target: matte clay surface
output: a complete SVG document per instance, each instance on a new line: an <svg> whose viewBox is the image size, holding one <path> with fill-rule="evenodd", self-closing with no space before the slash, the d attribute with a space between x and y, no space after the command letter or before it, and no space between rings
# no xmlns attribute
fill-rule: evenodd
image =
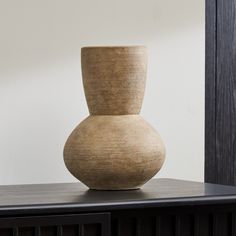
<svg viewBox="0 0 236 236"><path fill-rule="evenodd" d="M75 128L65 144L64 153L64 158L66 166L71 173L78 179L90 188L100 190L120 190L135 189L139 188L159 171L163 164L165 157L165 148L158 133L142 118L138 115L141 108L144 93L146 77L147 57L147 51L145 47L141 46L134 46L132 47L90 47L82 48L81 54L84 89L89 109L91 115Z"/></svg>
<svg viewBox="0 0 236 236"><path fill-rule="evenodd" d="M82 71L84 88L87 102L90 114L97 115L117 115L138 114L141 108L144 94L146 77L147 59L147 49L141 46L139 47L90 47L82 48L81 53Z"/></svg>
<svg viewBox="0 0 236 236"><path fill-rule="evenodd" d="M124 116L90 116L81 123L72 133L68 140L68 142L65 146L64 154L66 158L65 163L71 173L81 181L93 189L123 189L138 188L157 173L161 167L164 161L163 157L165 152L163 144L159 135L144 119L137 115L128 115Z"/></svg>

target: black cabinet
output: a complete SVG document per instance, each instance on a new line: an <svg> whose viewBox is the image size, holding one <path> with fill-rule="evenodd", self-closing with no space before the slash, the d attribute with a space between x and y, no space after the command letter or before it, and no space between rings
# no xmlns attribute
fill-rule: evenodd
<svg viewBox="0 0 236 236"><path fill-rule="evenodd" d="M27 185L9 186L0 186L0 236L186 236L231 236L236 235L236 187L209 184L169 179L154 179L145 185L142 189L133 191L93 191L78 183L66 184Z"/></svg>

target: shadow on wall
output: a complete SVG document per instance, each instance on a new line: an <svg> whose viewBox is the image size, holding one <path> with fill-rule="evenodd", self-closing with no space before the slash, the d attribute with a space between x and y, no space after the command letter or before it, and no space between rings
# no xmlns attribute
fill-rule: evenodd
<svg viewBox="0 0 236 236"><path fill-rule="evenodd" d="M4 82L4 76L11 75L40 66L47 66L53 64L63 63L75 57L79 61L79 55L80 47L87 45L122 44L139 44L147 41L157 35L157 37L171 37L171 33L178 31L187 27L192 27L199 22L202 4L199 0L149 0L145 1L127 0L114 1L106 0L98 1L72 0L66 1L62 0L40 1L23 0L21 1L14 0L10 1L5 1L0 3L0 23L1 33L0 56L0 83Z"/></svg>

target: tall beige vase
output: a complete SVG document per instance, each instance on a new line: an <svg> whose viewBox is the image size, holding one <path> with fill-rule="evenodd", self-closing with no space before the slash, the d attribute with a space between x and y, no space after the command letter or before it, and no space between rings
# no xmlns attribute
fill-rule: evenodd
<svg viewBox="0 0 236 236"><path fill-rule="evenodd" d="M165 157L165 149L162 141L158 133L139 115L143 99L146 79L147 59L147 49L142 46L122 47L84 47L81 51L83 84L90 115L75 128L69 137L64 148L64 157L65 165L72 174L91 189L104 190L122 190L135 189L139 188L159 171L163 164Z"/></svg>

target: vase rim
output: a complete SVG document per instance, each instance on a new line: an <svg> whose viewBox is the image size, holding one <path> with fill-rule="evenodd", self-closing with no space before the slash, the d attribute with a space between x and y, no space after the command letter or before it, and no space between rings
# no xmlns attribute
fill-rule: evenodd
<svg viewBox="0 0 236 236"><path fill-rule="evenodd" d="M110 46L85 46L80 48L83 49L91 49L89 48L93 49L106 48L110 49L115 48L115 49L118 48L147 48L146 46L142 45L122 45L118 46L114 45L114 46L112 45Z"/></svg>

